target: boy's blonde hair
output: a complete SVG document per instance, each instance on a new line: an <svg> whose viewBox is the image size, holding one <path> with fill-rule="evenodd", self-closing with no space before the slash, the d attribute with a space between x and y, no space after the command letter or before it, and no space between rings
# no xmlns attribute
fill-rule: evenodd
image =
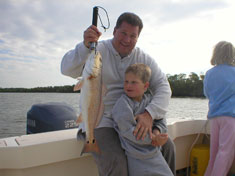
<svg viewBox="0 0 235 176"><path fill-rule="evenodd" d="M214 48L213 53L211 60L211 64L214 65L226 64L230 65L235 66L235 49L231 42L222 41L218 43L217 43Z"/></svg>
<svg viewBox="0 0 235 176"><path fill-rule="evenodd" d="M151 75L151 71L150 67L144 64L140 63L135 63L137 64L133 64L128 67L125 72L125 74L129 73L133 73L135 75L144 83L149 82Z"/></svg>

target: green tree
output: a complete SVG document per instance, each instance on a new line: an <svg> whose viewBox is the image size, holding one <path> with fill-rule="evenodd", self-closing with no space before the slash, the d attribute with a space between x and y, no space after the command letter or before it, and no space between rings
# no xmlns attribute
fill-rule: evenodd
<svg viewBox="0 0 235 176"><path fill-rule="evenodd" d="M167 75L172 91L172 96L177 97L183 97L187 96L192 97L203 97L203 80L204 76L202 75L198 76L196 73L192 72L187 79L187 75L182 73L178 75L176 74L172 76L171 75Z"/></svg>

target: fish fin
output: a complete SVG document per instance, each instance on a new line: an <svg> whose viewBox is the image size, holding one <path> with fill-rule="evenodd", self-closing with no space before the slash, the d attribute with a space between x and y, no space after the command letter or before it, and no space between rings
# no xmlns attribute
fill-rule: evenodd
<svg viewBox="0 0 235 176"><path fill-rule="evenodd" d="M76 120L76 124L80 124L83 120L82 118L82 114L80 112L80 114Z"/></svg>
<svg viewBox="0 0 235 176"><path fill-rule="evenodd" d="M92 143L88 143L90 142L88 141L85 143L80 155L82 155L84 153L92 153L101 154L100 148L99 147L95 139Z"/></svg>
<svg viewBox="0 0 235 176"><path fill-rule="evenodd" d="M84 81L84 79L80 80L79 81L76 85L75 85L73 90L76 91L80 90L83 85Z"/></svg>
<svg viewBox="0 0 235 176"><path fill-rule="evenodd" d="M91 74L87 79L90 80L97 77L95 77L95 76Z"/></svg>

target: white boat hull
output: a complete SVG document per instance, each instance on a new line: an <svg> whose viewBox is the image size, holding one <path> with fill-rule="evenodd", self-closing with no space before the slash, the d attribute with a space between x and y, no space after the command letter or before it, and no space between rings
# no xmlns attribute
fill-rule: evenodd
<svg viewBox="0 0 235 176"><path fill-rule="evenodd" d="M72 129L68 130L59 131L42 133L9 138L4 139L0 139L0 175L3 176L64 176L66 175L71 176L98 176L98 171L95 162L90 154L80 155L83 145L83 141L77 141L76 137L77 129ZM189 154L191 147L199 133L201 133L196 143L202 143L205 134L209 134L209 124L205 128L206 120L195 120L193 121L187 121L179 122L169 125L168 124L169 133L176 146L176 169L178 170L189 166ZM230 171L235 174L235 161Z"/></svg>

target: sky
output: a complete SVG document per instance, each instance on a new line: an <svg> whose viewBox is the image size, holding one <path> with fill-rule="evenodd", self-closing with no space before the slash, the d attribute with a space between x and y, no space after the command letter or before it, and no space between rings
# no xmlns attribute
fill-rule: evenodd
<svg viewBox="0 0 235 176"><path fill-rule="evenodd" d="M102 34L99 40L105 40L113 37L113 29L119 15L124 12L132 12L138 15L142 19L144 26L137 43L137 47L139 47L152 56L156 61L164 73L172 75L183 73L188 75L192 72L198 74L205 74L206 71L211 68L210 61L214 45L220 41L225 40L235 44L235 0L127 0L30 0L0 0L0 88L17 88L22 87L27 88L71 85L76 84L76 80L61 74L60 69L60 64L64 54L75 47L78 43L83 41L83 32L92 24L92 11L94 6L101 6L107 10L110 22L110 28L105 32L98 20L98 27ZM99 13L103 23L107 26L107 17L103 11L99 8Z"/></svg>

